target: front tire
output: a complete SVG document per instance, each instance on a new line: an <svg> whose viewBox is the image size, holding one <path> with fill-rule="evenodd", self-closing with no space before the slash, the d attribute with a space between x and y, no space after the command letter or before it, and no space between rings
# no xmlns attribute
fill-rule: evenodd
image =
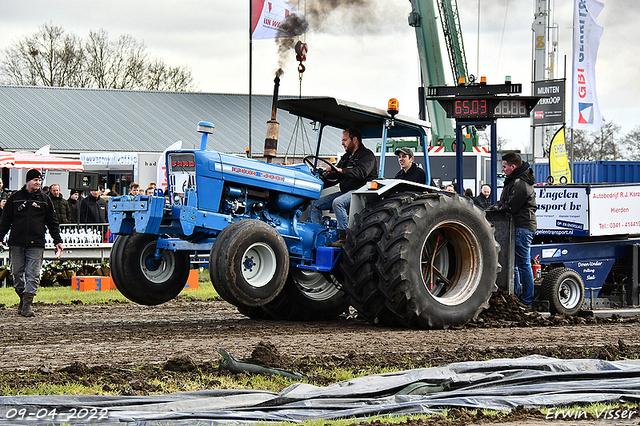
<svg viewBox="0 0 640 426"><path fill-rule="evenodd" d="M282 236L272 227L261 221L253 219L246 219L226 237L219 248L219 255L216 261L217 274L211 276L220 280L214 286L220 286L236 306L245 307L254 307L261 306L273 300L281 291L284 286L289 270L289 258L287 246Z"/></svg>
<svg viewBox="0 0 640 426"><path fill-rule="evenodd" d="M117 271L113 276L116 286L127 298L136 303L144 305L158 305L173 299L183 290L188 278L190 265L189 257L186 253L163 250L160 260L154 259L158 237L150 234L132 234L121 241L121 246L114 251L116 263L111 266Z"/></svg>
<svg viewBox="0 0 640 426"><path fill-rule="evenodd" d="M584 301L585 292L583 280L578 273L570 268L560 267L552 270L546 274L543 280L541 290L541 298L549 301L550 312L553 314L560 314L570 316L576 314L581 308Z"/></svg>

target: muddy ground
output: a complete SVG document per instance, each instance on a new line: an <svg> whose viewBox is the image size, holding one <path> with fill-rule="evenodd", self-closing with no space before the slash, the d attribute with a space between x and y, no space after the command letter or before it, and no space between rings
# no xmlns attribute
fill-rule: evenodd
<svg viewBox="0 0 640 426"><path fill-rule="evenodd" d="M596 358L609 360L640 357L639 317L614 317L605 319L588 317L544 317L537 313L524 312L508 296L496 295L492 300L492 307L473 322L459 329L441 330L414 330L378 327L351 316L328 322L284 322L248 319L226 302L177 300L155 307L128 304L98 305L35 305L36 318L24 318L18 315L14 307L0 307L0 373L6 383L16 387L25 387L40 381L50 383L76 381L86 384L100 383L104 391L114 391L127 395L142 395L160 391L151 381L159 377L193 377L218 373L219 365L218 348L225 349L238 359L300 372L319 384L328 384L332 379L310 372L320 364L329 369L336 367L365 368L376 365L406 369L441 365L453 362L539 354L561 358ZM510 417L485 419L461 415L458 425L500 420L521 423L527 419L544 419L536 410L516 410ZM26 370L43 373L37 376L18 374ZM432 419L427 424L442 420ZM213 378L211 388L217 384Z"/></svg>

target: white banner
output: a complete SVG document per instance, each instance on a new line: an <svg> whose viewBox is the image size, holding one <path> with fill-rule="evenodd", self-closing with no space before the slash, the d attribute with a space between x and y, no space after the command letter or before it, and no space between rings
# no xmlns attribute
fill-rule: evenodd
<svg viewBox="0 0 640 426"><path fill-rule="evenodd" d="M575 129L598 130L602 127L602 119L596 95L595 66L600 38L604 29L596 23L596 19L605 5L597 0L575 0L574 7L574 36L571 98L572 108L571 127Z"/></svg>
<svg viewBox="0 0 640 426"><path fill-rule="evenodd" d="M293 37L298 36L304 33L308 25L303 15L299 12L291 8L286 0L252 0L252 37L255 39L269 39L285 37ZM289 25L281 26L286 18Z"/></svg>
<svg viewBox="0 0 640 426"><path fill-rule="evenodd" d="M157 162L156 181L156 187L166 192L168 186L166 172L166 153L169 151L180 150L182 147L182 141L178 141L166 148L160 156Z"/></svg>

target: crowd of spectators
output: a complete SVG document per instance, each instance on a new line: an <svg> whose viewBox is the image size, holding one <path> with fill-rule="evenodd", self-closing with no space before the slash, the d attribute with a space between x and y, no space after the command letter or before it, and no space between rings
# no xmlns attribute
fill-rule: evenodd
<svg viewBox="0 0 640 426"><path fill-rule="evenodd" d="M121 195L113 190L106 191L104 186L100 185L96 191L78 191L73 189L69 190L69 197L65 198L58 183L53 183L49 185L42 186L41 191L50 198L54 207L59 224L104 224L108 222L108 202L109 197ZM150 182L146 190L140 189L140 185L134 182L128 186L128 195L152 195L156 186L155 182ZM5 190L2 179L0 179L0 214L1 214L8 198L14 191Z"/></svg>

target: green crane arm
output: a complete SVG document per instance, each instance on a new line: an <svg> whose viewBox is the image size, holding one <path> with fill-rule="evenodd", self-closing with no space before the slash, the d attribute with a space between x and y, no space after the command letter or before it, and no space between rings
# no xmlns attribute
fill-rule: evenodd
<svg viewBox="0 0 640 426"><path fill-rule="evenodd" d="M440 43L435 2L437 1L445 39L456 84L459 77L467 77L467 66L456 0L410 0L412 11L409 15L409 25L415 28L421 71L422 86L426 87L447 85L446 81L443 60ZM452 120L447 118L445 112L437 101L428 100L426 104L428 117L432 125L432 144L443 144L449 151L448 141L455 140L455 134Z"/></svg>

